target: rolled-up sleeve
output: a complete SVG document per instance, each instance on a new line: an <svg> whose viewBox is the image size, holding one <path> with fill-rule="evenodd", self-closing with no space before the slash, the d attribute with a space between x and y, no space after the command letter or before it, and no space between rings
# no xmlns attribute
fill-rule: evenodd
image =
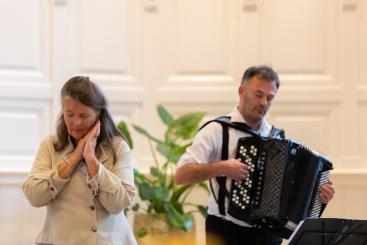
<svg viewBox="0 0 367 245"><path fill-rule="evenodd" d="M207 126L200 130L194 138L192 145L188 148L186 152L182 155L177 164L177 167L180 167L186 164L191 163L195 163L204 164L209 163L217 159L219 160L221 156L217 153L217 149L221 149L222 135L222 129L220 123L211 123L207 125Z"/></svg>
<svg viewBox="0 0 367 245"><path fill-rule="evenodd" d="M23 191L27 199L28 199L32 206L39 207L47 205L50 201L56 199L57 195L63 190L64 186L68 183L69 179L61 179L58 173L58 167L60 163L52 165L53 141L51 136L50 136L42 142L39 148L33 165L31 171L29 175L25 181L22 186Z"/></svg>
<svg viewBox="0 0 367 245"><path fill-rule="evenodd" d="M120 140L117 142L115 141L116 160L111 170L107 169L104 165L100 164L98 173L95 177L87 180L92 189L93 195L95 195L107 211L111 213L119 213L125 208L131 205L136 196L136 190L134 184L134 178L131 154L131 152L126 142Z"/></svg>

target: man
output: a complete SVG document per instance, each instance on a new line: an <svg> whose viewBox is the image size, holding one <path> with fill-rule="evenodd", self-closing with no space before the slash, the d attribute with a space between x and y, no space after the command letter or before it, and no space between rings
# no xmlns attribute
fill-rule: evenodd
<svg viewBox="0 0 367 245"><path fill-rule="evenodd" d="M231 179L238 181L245 179L249 174L249 167L238 159L234 159L238 139L242 137L249 136L249 134L233 128L229 128L228 151L228 160L221 160L223 131L222 126L218 123L210 123L199 131L194 140L192 145L180 159L176 173L175 180L177 184L190 184L202 182L219 176L227 176L226 185L228 191L230 188ZM272 103L277 93L280 83L277 73L271 68L267 66L255 66L247 69L244 74L241 84L238 89L239 101L238 106L229 114L231 122L236 122L245 123L263 137L269 136L272 127L264 118ZM219 186L214 178L213 184L214 196L212 192L209 201L208 216L206 220L206 232L207 236L213 234L221 239L226 245L243 244L254 244L258 245L281 244L281 239L268 230L251 227L243 221L236 219L228 214L221 214L217 202L218 192ZM334 194L334 189L331 182L320 186L320 199L324 204L331 200ZM225 207L228 207L228 199L225 197Z"/></svg>

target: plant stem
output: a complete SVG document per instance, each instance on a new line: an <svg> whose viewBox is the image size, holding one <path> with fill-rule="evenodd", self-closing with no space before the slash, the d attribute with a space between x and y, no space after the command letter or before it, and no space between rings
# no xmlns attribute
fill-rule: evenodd
<svg viewBox="0 0 367 245"><path fill-rule="evenodd" d="M195 188L195 185L192 185L191 187L186 190L186 192L181 200L182 203L185 203L185 201L188 196L193 189L194 186Z"/></svg>
<svg viewBox="0 0 367 245"><path fill-rule="evenodd" d="M149 140L149 146L152 153L155 165L158 170L159 168L159 164L154 150L151 140Z"/></svg>

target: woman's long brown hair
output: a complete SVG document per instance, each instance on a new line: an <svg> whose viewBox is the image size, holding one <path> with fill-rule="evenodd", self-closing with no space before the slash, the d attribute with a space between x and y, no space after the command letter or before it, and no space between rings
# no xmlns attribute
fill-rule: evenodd
<svg viewBox="0 0 367 245"><path fill-rule="evenodd" d="M113 143L112 141L114 136L125 138L122 134L117 128L113 121L112 117L108 109L108 103L106 98L99 87L88 78L90 77L80 76L75 76L67 81L64 85L61 91L61 101L65 96L69 96L75 100L91 108L96 111L99 116L100 124L100 134L97 140L97 145L102 142L106 142L108 147L112 150L114 162L116 161L116 153L113 147ZM68 133L62 111L58 119L56 131L58 138L54 145L56 151L60 151L64 149L68 144Z"/></svg>

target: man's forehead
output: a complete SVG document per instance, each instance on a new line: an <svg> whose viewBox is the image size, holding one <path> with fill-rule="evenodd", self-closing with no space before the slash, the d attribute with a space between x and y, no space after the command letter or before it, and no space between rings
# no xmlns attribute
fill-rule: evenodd
<svg viewBox="0 0 367 245"><path fill-rule="evenodd" d="M256 75L249 79L249 82L254 81L259 81L261 82L274 83L275 85L276 81L274 80L270 80L264 77L263 75L259 74L257 75Z"/></svg>
<svg viewBox="0 0 367 245"><path fill-rule="evenodd" d="M264 79L260 77L253 77L246 83L251 87L265 87L269 86L273 87L273 85L276 89L276 82L277 81L273 80Z"/></svg>

